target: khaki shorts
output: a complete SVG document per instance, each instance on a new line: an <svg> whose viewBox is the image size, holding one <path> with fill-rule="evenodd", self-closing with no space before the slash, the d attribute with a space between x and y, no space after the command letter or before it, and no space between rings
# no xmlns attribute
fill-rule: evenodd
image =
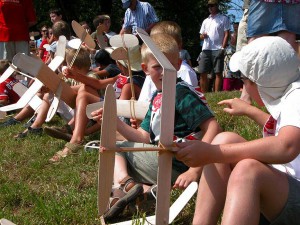
<svg viewBox="0 0 300 225"><path fill-rule="evenodd" d="M136 182L153 185L153 184L157 184L158 162L158 152L156 151L138 152L134 152L121 152L115 153L126 159L127 163L128 173ZM157 146L149 144L138 143L125 141L118 141L117 144L118 147L149 147L147 148L157 147ZM178 167L178 162L175 167L173 162L172 173L172 183L174 183L179 175L187 169L186 165L182 165L182 172Z"/></svg>

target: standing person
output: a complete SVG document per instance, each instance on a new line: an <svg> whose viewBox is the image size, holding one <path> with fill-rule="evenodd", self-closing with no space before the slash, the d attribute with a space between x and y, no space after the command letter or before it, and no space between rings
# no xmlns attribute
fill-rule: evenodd
<svg viewBox="0 0 300 225"><path fill-rule="evenodd" d="M263 138L247 141L236 133L230 132L225 132L216 136L211 144L195 141L179 144L180 150L176 152L177 158L190 166L204 166L199 188L193 224L217 224L219 217L223 210L222 224L238 225L243 224L251 225L258 224L262 214L271 224L290 225L298 225L300 220L300 107L298 103L300 96L300 74L299 70L300 60L297 54L290 44L280 37L262 37L255 40L233 55L230 62L231 69L235 71L240 70L247 90L251 97L260 106L265 106L269 114L237 98L224 100L219 103L228 106L223 110L232 115L246 115L263 127Z"/></svg>
<svg viewBox="0 0 300 225"><path fill-rule="evenodd" d="M129 33L136 35L136 31L137 27L144 29L146 32L150 33L151 28L156 24L159 20L154 9L150 3L146 2L141 2L137 0L122 0L123 8L126 9L123 26L120 32L120 34Z"/></svg>
<svg viewBox="0 0 300 225"><path fill-rule="evenodd" d="M208 81L207 74L213 72L216 74L214 89L216 91L221 91L222 85L222 74L224 67L224 52L228 42L229 37L230 23L229 18L219 13L218 4L218 0L208 0L208 8L210 13L209 17L204 20L201 27L200 32L200 40L204 40L203 44L201 56L199 63L200 82L200 86L203 92L208 92Z"/></svg>
<svg viewBox="0 0 300 225"><path fill-rule="evenodd" d="M21 52L29 55L29 27L30 27L36 24L36 16L32 0L22 0L18 1L12 0L7 0L5 1L0 1L0 59L6 59L11 61L15 54Z"/></svg>
<svg viewBox="0 0 300 225"><path fill-rule="evenodd" d="M254 1L250 1L249 10L247 34L248 42L249 43L257 38L263 36L274 35L284 38L297 52L296 34L300 34L300 0L294 0L280 1L270 0L256 1L252 0ZM249 95L243 87L241 98L249 103L251 103Z"/></svg>

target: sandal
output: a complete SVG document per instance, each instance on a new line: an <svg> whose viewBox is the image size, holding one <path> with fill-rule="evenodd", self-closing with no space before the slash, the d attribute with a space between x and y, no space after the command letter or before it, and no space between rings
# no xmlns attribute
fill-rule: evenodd
<svg viewBox="0 0 300 225"><path fill-rule="evenodd" d="M58 162L63 158L64 158L69 155L71 154L75 154L79 152L78 151L82 148L82 144L80 143L81 144L67 142L64 147L68 149L68 151L61 150L61 151L56 152L54 156L48 160L51 162Z"/></svg>
<svg viewBox="0 0 300 225"><path fill-rule="evenodd" d="M31 136L41 136L43 132L43 129L41 128L36 128L28 127L28 128L14 136L15 139L22 139L30 135Z"/></svg>
<svg viewBox="0 0 300 225"><path fill-rule="evenodd" d="M143 188L141 184L135 183L135 182L132 177L126 176L120 183L120 187L112 189L110 201L108 208L108 211L104 214L104 218L105 220L109 220L119 215L125 209L128 204L134 201L138 198L139 195L143 193Z"/></svg>

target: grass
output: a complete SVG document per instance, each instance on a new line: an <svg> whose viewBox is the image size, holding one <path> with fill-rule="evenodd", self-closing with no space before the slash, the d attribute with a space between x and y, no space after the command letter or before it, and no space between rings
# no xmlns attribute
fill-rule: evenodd
<svg viewBox="0 0 300 225"><path fill-rule="evenodd" d="M0 128L0 218L5 218L10 220L17 224L87 224L100 224L100 220L97 214L97 177L98 155L96 152L84 152L68 157L58 164L52 164L48 163L48 159L57 151L62 149L65 142L51 138L46 135L39 137L30 137L20 141L15 140L13 136L25 128L21 125L16 125L8 128ZM240 96L240 92L222 92L218 93L210 93L206 95L211 107L215 113L218 121L224 130L237 132L248 140L261 137L260 128L247 118L243 117L232 117L222 111L223 107L215 104L221 100ZM180 215L173 224L190 224L193 216L195 197L188 204ZM55 117L48 125L60 125L63 123L59 117ZM181 193L178 191L172 191L172 201ZM95 134L91 139L99 139L99 134ZM125 214L123 220L128 219Z"/></svg>

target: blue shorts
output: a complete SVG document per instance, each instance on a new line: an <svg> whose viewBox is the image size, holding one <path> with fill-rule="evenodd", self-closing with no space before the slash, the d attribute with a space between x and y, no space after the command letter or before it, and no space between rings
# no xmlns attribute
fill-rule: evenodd
<svg viewBox="0 0 300 225"><path fill-rule="evenodd" d="M247 37L249 38L257 36L271 34L276 33L280 31L288 31L296 34L300 34L300 4L292 4L272 3L268 3L257 0L252 0L250 4L248 22Z"/></svg>

